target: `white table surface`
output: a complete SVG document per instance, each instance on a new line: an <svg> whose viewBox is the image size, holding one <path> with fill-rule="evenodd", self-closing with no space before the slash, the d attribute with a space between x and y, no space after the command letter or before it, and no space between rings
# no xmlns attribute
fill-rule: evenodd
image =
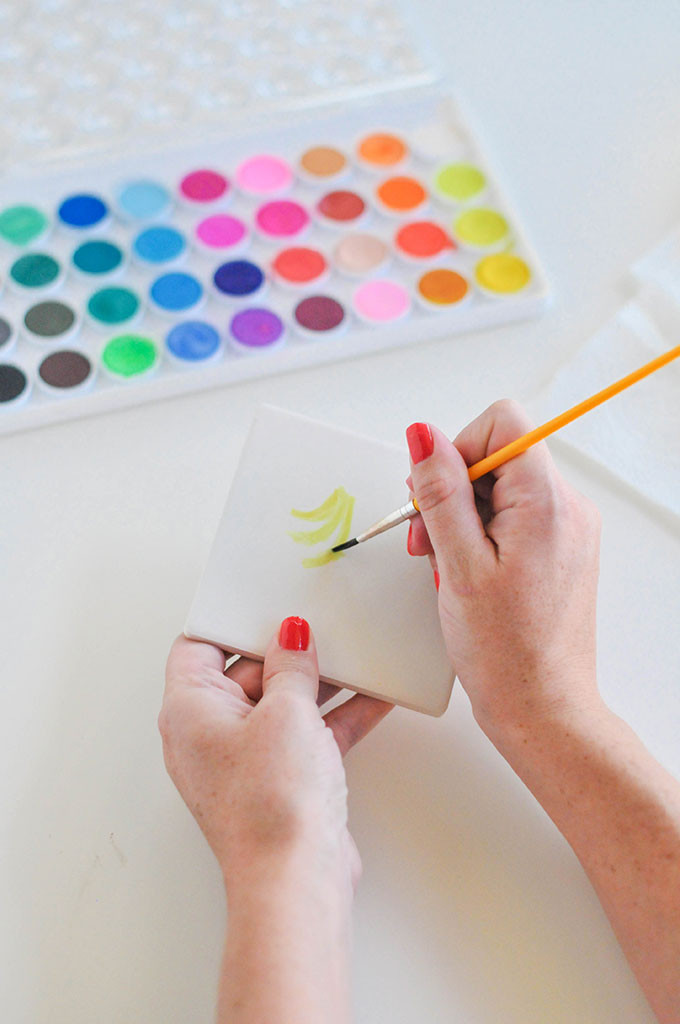
<svg viewBox="0 0 680 1024"><path fill-rule="evenodd" d="M183 622L253 410L264 400L395 442L414 419L430 419L452 433L498 396L529 398L576 346L609 317L627 296L627 267L679 219L680 6L672 0L497 3L430 0L420 8L485 134L557 289L556 303L542 321L237 386L6 438L0 442L0 776L2 889L0 1001L7 1024L199 1024L210 1021L225 917L219 875L200 833L165 775L156 727L166 651ZM472 721L466 698L458 685L448 712L437 720L398 710L348 760L351 826L363 856L365 873L356 902L355 982L357 1022L408 1024L645 1024L654 1020L572 851ZM598 647L602 691L665 765L680 772L677 683L680 648L678 621L680 530L676 524L555 446L563 473L598 503L604 516Z"/></svg>

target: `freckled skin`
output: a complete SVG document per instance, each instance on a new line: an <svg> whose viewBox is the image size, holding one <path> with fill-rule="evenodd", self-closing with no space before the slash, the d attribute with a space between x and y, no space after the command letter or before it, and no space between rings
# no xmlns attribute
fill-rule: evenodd
<svg viewBox="0 0 680 1024"><path fill-rule="evenodd" d="M428 557L439 574L439 613L445 643L479 725L541 803L576 852L599 897L625 953L660 1022L677 1023L680 1004L680 786L650 755L633 731L604 705L597 688L595 645L600 522L598 511L559 476L543 442L471 485L466 468L528 431L532 426L516 404L504 401L491 407L452 443L433 427L433 455L412 463L409 481L423 515L412 520L409 553Z"/></svg>
<svg viewBox="0 0 680 1024"><path fill-rule="evenodd" d="M258 1024L263 1021L294 1021L298 1024L345 1024L349 1019L349 924L353 892L362 868L358 852L347 826L347 788L342 757L389 712L392 705L358 694L322 716L319 706L336 694L338 688L319 683L315 645L310 633L306 650L286 650L275 637L266 652L264 665L242 658L225 672L225 653L212 645L178 638L168 658L164 703L159 717L166 767L215 854L224 878L229 912L217 1017L221 1024Z"/></svg>
<svg viewBox="0 0 680 1024"><path fill-rule="evenodd" d="M677 1024L680 1004L680 786L656 763L630 728L603 704L595 679L595 614L600 524L595 509L560 478L544 445L538 445L471 486L466 467L527 431L532 426L514 403L498 403L462 432L452 445L435 427L417 426L410 481L423 514L411 521L410 553L431 560L444 640L479 725L536 797L574 849L661 1024ZM226 886L229 914L218 1007L219 1024L257 1024L293 1021L297 1024L349 1024L349 924L352 896L360 869L359 855L347 828L346 783L341 756L383 717L390 706L359 694L322 716L318 709L336 690L319 682L314 641L294 616L271 642L262 666L242 658L225 672L225 653L212 645L179 638L170 653L160 725L167 768L216 855ZM337 495L300 517L314 523L326 519Z"/></svg>

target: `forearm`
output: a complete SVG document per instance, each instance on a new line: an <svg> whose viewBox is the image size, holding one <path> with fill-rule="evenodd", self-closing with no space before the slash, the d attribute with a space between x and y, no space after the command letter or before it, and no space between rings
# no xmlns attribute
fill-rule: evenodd
<svg viewBox="0 0 680 1024"><path fill-rule="evenodd" d="M557 719L545 719L487 731L493 742L545 809L575 851L595 889L625 953L659 1020L667 1024L680 1020L680 785L657 763L629 727L599 702L593 709Z"/></svg>
<svg viewBox="0 0 680 1024"><path fill-rule="evenodd" d="M270 857L267 861L250 863L227 878L228 927L219 988L218 1023L223 1024L347 1024L350 1020L349 997L349 931L350 893L309 865L309 860L297 855L284 854L280 859Z"/></svg>

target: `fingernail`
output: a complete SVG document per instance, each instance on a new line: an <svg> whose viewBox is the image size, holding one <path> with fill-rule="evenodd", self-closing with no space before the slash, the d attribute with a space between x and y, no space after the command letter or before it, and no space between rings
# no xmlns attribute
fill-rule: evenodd
<svg viewBox="0 0 680 1024"><path fill-rule="evenodd" d="M309 643L310 629L308 622L303 618L295 616L291 616L282 621L279 632L279 645L286 650L301 651L306 651Z"/></svg>
<svg viewBox="0 0 680 1024"><path fill-rule="evenodd" d="M434 581L437 592L438 591L440 587L440 575L439 573L435 568L434 573Z"/></svg>
<svg viewBox="0 0 680 1024"><path fill-rule="evenodd" d="M421 462L432 454L434 447L434 441L431 430L429 425L425 423L413 423L406 429L406 436L410 454L413 463L416 464Z"/></svg>
<svg viewBox="0 0 680 1024"><path fill-rule="evenodd" d="M407 550L410 555L413 555L412 547L413 533L413 528L412 524L409 524L409 527L407 539Z"/></svg>

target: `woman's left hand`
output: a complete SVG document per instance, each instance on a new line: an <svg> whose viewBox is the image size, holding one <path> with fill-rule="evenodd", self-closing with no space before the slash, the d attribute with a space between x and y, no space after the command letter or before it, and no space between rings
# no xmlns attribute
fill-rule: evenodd
<svg viewBox="0 0 680 1024"><path fill-rule="evenodd" d="M323 716L318 708L338 690L319 681L316 650L309 626L303 618L286 618L267 649L264 664L242 658L225 670L226 653L216 646L179 637L172 647L167 665L165 694L159 720L167 769L217 857L227 883L251 868L290 854L320 868L328 882L334 879L350 895L360 873L360 859L347 828L346 782L342 756L387 714L392 705L364 695L356 695Z"/></svg>

